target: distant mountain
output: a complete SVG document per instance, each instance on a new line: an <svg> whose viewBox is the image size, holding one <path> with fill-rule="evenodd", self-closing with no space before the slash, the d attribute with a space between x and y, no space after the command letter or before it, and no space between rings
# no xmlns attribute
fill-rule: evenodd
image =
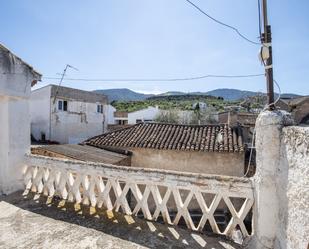
<svg viewBox="0 0 309 249"><path fill-rule="evenodd" d="M257 92L240 90L236 89L230 89L224 88L222 89L218 89L210 91L207 92L207 95L209 95L217 97L222 97L226 100L237 100L248 97L254 96L260 93Z"/></svg>
<svg viewBox="0 0 309 249"><path fill-rule="evenodd" d="M248 91L244 91L236 89L217 89L215 90L214 90L206 92L193 92L187 93L176 91L174 93L174 91L161 94L159 96L184 95L205 95L217 97L222 97L226 100L236 100L241 99L243 98L257 95L257 92Z"/></svg>
<svg viewBox="0 0 309 249"><path fill-rule="evenodd" d="M187 95L185 96L192 95L205 95L217 97L222 97L226 100L231 100L229 101L237 100L262 94L263 93L234 89L230 89L226 88L218 89L206 92L192 92L188 93L177 91L171 91L164 93L156 95L139 93L133 91L129 89L124 88L122 89L113 89L99 90L95 90L95 92L100 93L107 95L110 102L115 100L126 101L137 101L144 100L150 97L178 96ZM284 98L291 98L300 97L300 95L288 93L280 95Z"/></svg>
<svg viewBox="0 0 309 249"><path fill-rule="evenodd" d="M198 94L200 95L194 94L184 94L180 95L180 94L178 95L157 95L147 98L147 100L152 100L170 101L205 101L207 98L208 100L212 99L214 100L220 98L218 97L202 94Z"/></svg>
<svg viewBox="0 0 309 249"><path fill-rule="evenodd" d="M126 88L122 88L118 89L111 89L95 90L94 92L100 93L105 95L108 96L109 103L115 100L118 101L135 101L144 100L149 97L153 96L155 95L149 94L138 93Z"/></svg>

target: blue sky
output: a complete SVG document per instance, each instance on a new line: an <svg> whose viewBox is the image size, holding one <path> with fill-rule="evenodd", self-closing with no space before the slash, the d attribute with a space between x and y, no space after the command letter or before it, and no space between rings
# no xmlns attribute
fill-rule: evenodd
<svg viewBox="0 0 309 249"><path fill-rule="evenodd" d="M1 0L0 5L1 9L0 22L0 41L19 56L32 65L45 76L58 77L57 73L61 73L67 63L79 68L79 72L70 70L67 77L75 78L174 78L210 74L226 74L230 75L263 73L263 68L257 58L259 47L243 40L232 31L211 21L183 0L94 0L90 1L74 0L41 1L37 0ZM301 94L309 94L309 83L308 79L309 67L309 0L269 0L269 19L273 29L274 75L283 92L291 92ZM171 90L188 92L212 90L218 88L234 88L257 91L265 91L265 77L241 79L206 79L194 81L172 82L88 82L64 81L64 85L87 90L115 88L129 88L140 92L157 93ZM257 40L258 30L257 0L191 0L210 14L220 20L236 27L250 39ZM57 84L58 80L43 80L37 87L52 83Z"/></svg>

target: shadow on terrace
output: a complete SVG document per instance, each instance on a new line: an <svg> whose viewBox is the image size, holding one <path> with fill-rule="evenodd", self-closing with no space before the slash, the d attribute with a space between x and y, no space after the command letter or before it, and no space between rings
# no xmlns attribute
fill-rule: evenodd
<svg viewBox="0 0 309 249"><path fill-rule="evenodd" d="M51 248L59 246L66 248L180 248L207 248L222 249L227 248L234 249L241 247L218 235L202 234L172 226L163 225L134 217L100 209L96 209L86 205L81 205L65 201L55 197L50 198L30 192L25 196L21 191L10 195L0 197L0 221L1 225L0 230L0 246L7 248ZM10 237L15 239L9 240Z"/></svg>

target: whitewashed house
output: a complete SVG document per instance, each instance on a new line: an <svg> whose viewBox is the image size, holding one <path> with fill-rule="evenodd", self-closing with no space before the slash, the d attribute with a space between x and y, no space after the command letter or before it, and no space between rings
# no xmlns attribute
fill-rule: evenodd
<svg viewBox="0 0 309 249"><path fill-rule="evenodd" d="M152 122L154 121L156 116L160 113L160 109L157 106L155 107L150 106L144 109L132 112L123 112L115 111L114 114L114 124L121 125L131 125L144 122Z"/></svg>
<svg viewBox="0 0 309 249"><path fill-rule="evenodd" d="M24 156L30 149L30 117L29 113L31 86L35 85L37 81L41 79L41 75L37 72L28 64L15 55L7 48L0 44L0 128L0 161L0 194L12 192L22 187L22 173L19 169L24 163Z"/></svg>
<svg viewBox="0 0 309 249"><path fill-rule="evenodd" d="M49 85L31 92L31 106L30 110L31 116L31 134L36 140L51 141L62 143L76 144L89 138L104 133L107 128L107 97L101 94L61 86Z"/></svg>
<svg viewBox="0 0 309 249"><path fill-rule="evenodd" d="M144 122L150 122L154 121L155 117L159 114L160 111L158 107L157 106L155 107L149 106L149 107L144 109L133 112L128 113L128 124L134 124Z"/></svg>

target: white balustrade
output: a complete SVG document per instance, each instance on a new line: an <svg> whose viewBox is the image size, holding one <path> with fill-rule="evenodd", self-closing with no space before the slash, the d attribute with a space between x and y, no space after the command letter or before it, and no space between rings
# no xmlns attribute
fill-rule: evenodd
<svg viewBox="0 0 309 249"><path fill-rule="evenodd" d="M141 214L146 219L155 221L162 218L164 222L177 226L182 218L189 229L203 231L208 221L211 230L215 233L231 236L235 229L239 229L245 238L252 234L251 228L245 226L244 221L247 216L252 224L251 212L254 202L252 186L249 179L234 177L219 176L141 168L109 165L96 163L89 163L51 158L40 156L28 155L26 161L24 175L25 185L28 190L49 196L58 196L72 202L87 204L99 208L103 207L108 210L121 211L129 215ZM231 217L226 227L221 231L219 222L216 218L216 210L220 209L223 204ZM197 222L192 218L198 209L199 217ZM171 214L175 214L173 220Z"/></svg>

